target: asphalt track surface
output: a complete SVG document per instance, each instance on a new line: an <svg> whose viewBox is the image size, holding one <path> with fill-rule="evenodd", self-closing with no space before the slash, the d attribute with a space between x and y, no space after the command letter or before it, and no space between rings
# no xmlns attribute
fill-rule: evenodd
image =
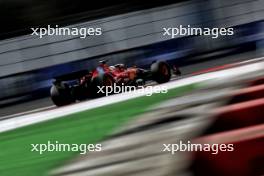
<svg viewBox="0 0 264 176"><path fill-rule="evenodd" d="M23 114L23 115L28 114L35 112L44 111L50 109L56 108L58 107L54 106L50 98L46 97L47 98L43 98L35 100L25 102L1 108L0 111L0 120L2 120L10 118L14 118ZM239 54L226 57L220 58L213 60L202 62L195 64L182 67L180 69L182 73L181 77L172 78L174 79L171 81L175 81L179 79L191 76L195 73L205 70L220 66L222 66L228 64L245 61L253 58L260 57L254 53L242 53L244 54ZM91 100L86 100L89 101Z"/></svg>

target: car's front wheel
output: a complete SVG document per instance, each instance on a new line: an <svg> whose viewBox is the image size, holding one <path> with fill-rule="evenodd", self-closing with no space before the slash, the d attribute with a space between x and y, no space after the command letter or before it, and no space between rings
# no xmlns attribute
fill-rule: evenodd
<svg viewBox="0 0 264 176"><path fill-rule="evenodd" d="M171 71L170 67L166 62L162 61L158 61L158 62L153 63L151 66L152 79L156 81L158 83L163 83L168 82L171 78Z"/></svg>

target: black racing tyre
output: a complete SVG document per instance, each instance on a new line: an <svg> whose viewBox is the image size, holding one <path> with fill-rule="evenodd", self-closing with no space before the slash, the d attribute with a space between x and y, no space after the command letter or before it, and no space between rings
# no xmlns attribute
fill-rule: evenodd
<svg viewBox="0 0 264 176"><path fill-rule="evenodd" d="M71 95L71 91L69 87L65 84L61 84L60 86L56 85L52 85L52 86L50 90L50 91L51 98L53 102L56 106L62 106L70 104L74 102L74 100L72 96Z"/></svg>
<svg viewBox="0 0 264 176"><path fill-rule="evenodd" d="M75 86L74 88L73 86L71 93L72 91L72 96L73 96L75 100L81 101L86 99L90 97L89 96L90 92L89 91L86 87L82 86Z"/></svg>
<svg viewBox="0 0 264 176"><path fill-rule="evenodd" d="M171 78L171 71L170 67L166 62L162 61L158 61L158 62L153 63L151 66L152 79L158 83L163 83L168 82Z"/></svg>

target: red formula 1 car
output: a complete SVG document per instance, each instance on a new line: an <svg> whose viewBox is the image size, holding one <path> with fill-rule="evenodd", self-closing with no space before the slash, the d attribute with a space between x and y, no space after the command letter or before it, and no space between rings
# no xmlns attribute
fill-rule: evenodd
<svg viewBox="0 0 264 176"><path fill-rule="evenodd" d="M94 98L104 96L103 94L99 93L98 88L105 86L112 86L116 85L125 86L143 86L147 80L153 80L159 83L164 83L169 81L171 77L172 70L166 62L162 61L155 62L151 65L150 70L141 69L134 66L135 67L126 68L124 64L119 64L112 66L108 66L105 60L99 62L99 66L92 71L87 71L87 70L76 72L58 77L56 77L50 90L51 98L55 105L60 106L66 105L74 102L89 98ZM177 72L177 75L181 74L178 68L173 67L173 73Z"/></svg>

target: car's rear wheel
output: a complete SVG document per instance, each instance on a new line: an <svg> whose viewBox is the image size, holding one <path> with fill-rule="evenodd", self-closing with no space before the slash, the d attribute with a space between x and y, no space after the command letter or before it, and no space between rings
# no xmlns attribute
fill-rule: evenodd
<svg viewBox="0 0 264 176"><path fill-rule="evenodd" d="M67 84L59 83L61 84L53 84L50 90L51 100L52 98L53 103L57 106L62 106L70 104L74 102L74 100L71 94L71 90Z"/></svg>
<svg viewBox="0 0 264 176"><path fill-rule="evenodd" d="M171 71L170 67L166 62L162 61L157 61L159 62L156 62L151 65L152 79L156 81L158 83L163 83L168 82L171 78Z"/></svg>

